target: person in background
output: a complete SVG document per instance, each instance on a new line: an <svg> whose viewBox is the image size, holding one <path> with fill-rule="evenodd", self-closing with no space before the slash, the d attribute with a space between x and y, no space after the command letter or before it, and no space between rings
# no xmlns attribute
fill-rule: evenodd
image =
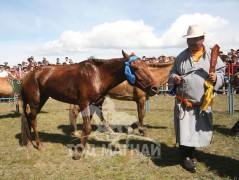
<svg viewBox="0 0 239 180"><path fill-rule="evenodd" d="M74 64L73 60L71 59L69 59L69 64Z"/></svg>
<svg viewBox="0 0 239 180"><path fill-rule="evenodd" d="M226 61L231 62L232 53L230 52L228 52L227 57L228 55L228 60Z"/></svg>
<svg viewBox="0 0 239 180"><path fill-rule="evenodd" d="M65 64L67 64L68 66L69 62L69 58L67 57L65 57Z"/></svg>
<svg viewBox="0 0 239 180"><path fill-rule="evenodd" d="M169 56L169 60L170 62L174 62L175 59L174 56Z"/></svg>
<svg viewBox="0 0 239 180"><path fill-rule="evenodd" d="M18 71L17 72L15 68L11 68L10 71L9 75L8 76L14 79L19 79L20 78L20 74L17 73Z"/></svg>
<svg viewBox="0 0 239 180"><path fill-rule="evenodd" d="M239 49L237 49L236 54L237 58L237 62L239 62Z"/></svg>
<svg viewBox="0 0 239 180"><path fill-rule="evenodd" d="M8 66L8 62L4 62L4 67L6 68Z"/></svg>
<svg viewBox="0 0 239 180"><path fill-rule="evenodd" d="M23 78L28 72L28 66L23 66L22 69L21 74Z"/></svg>
<svg viewBox="0 0 239 180"><path fill-rule="evenodd" d="M32 64L29 69L29 71L33 71L35 67L36 66L32 66Z"/></svg>
<svg viewBox="0 0 239 180"><path fill-rule="evenodd" d="M222 91L223 95L227 95L227 91L229 83L228 70L228 57L226 52L221 52L219 55L221 59L225 65L226 66L224 78L224 84L222 88Z"/></svg>
<svg viewBox="0 0 239 180"><path fill-rule="evenodd" d="M4 65L0 65L0 77L7 77L8 75L8 73L5 69Z"/></svg>
<svg viewBox="0 0 239 180"><path fill-rule="evenodd" d="M9 75L10 71L10 66L6 66L5 69L5 70Z"/></svg>
<svg viewBox="0 0 239 180"><path fill-rule="evenodd" d="M59 58L56 58L56 65L61 65L60 60Z"/></svg>
<svg viewBox="0 0 239 180"><path fill-rule="evenodd" d="M42 62L40 61L38 61L37 64L38 68L40 66L42 66Z"/></svg>
<svg viewBox="0 0 239 180"><path fill-rule="evenodd" d="M232 74L233 72L233 75L237 73L238 71L239 73L239 63L237 61L237 56L236 55L232 55L231 60L231 64L233 64L233 68L234 66L233 70Z"/></svg>
<svg viewBox="0 0 239 180"><path fill-rule="evenodd" d="M236 55L232 55L231 58L231 62L229 63L233 66L232 70L231 74L232 73L231 75L233 76L234 75L238 72L239 72L239 63L237 61L237 56ZM233 92L235 95L237 91L235 88Z"/></svg>
<svg viewBox="0 0 239 180"><path fill-rule="evenodd" d="M199 25L190 25L187 31L186 40L188 47L176 57L174 65L170 71L169 81L168 82L171 94L176 88L176 94L174 112L174 122L176 141L179 145L182 161L182 167L191 172L195 172L197 163L195 152L195 147L205 147L211 144L212 138L213 123L212 120L212 110L211 105L207 106L204 106L204 101L207 100L204 96L206 90L205 87L205 82L209 82L213 87L214 90L218 90L224 84L224 70L225 66L221 59L218 58L215 72L209 73L211 52L204 45L205 34ZM187 88L183 89L186 84Z"/></svg>
<svg viewBox="0 0 239 180"><path fill-rule="evenodd" d="M237 50L234 48L235 49L231 49L231 51L232 55L236 55Z"/></svg>

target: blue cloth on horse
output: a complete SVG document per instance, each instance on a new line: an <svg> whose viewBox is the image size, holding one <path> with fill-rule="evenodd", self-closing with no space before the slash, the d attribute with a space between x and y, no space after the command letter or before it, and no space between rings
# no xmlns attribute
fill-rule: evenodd
<svg viewBox="0 0 239 180"><path fill-rule="evenodd" d="M135 75L132 74L130 68L130 63L139 58L140 57L134 56L130 57L130 59L126 62L125 63L125 74L127 78L131 84L135 84L135 78L136 80Z"/></svg>

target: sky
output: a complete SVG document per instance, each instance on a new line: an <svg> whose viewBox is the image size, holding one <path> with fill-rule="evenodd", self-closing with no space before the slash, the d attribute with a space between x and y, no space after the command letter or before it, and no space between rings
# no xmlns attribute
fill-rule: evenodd
<svg viewBox="0 0 239 180"><path fill-rule="evenodd" d="M172 56L176 56L187 47L186 39L181 36L186 34L189 25L197 24L201 25L206 34L205 37L205 46L210 47L217 43L220 47L220 51L228 52L232 49L239 49L239 0L164 0L69 0L0 0L0 64L7 62L12 66L27 60L28 57L33 56L36 61L42 61L44 56L51 63L55 63L58 56L63 63L67 56L75 62L79 62L93 56L97 58L109 58L122 57L122 50L129 54L133 52L140 57L144 56L151 57L157 57L161 55Z"/></svg>

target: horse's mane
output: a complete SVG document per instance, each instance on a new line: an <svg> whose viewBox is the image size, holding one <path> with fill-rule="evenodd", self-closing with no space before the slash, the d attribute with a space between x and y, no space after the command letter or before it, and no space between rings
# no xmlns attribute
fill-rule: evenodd
<svg viewBox="0 0 239 180"><path fill-rule="evenodd" d="M97 65L107 64L111 64L113 62L120 62L124 59L122 58L118 58L104 59L90 58L88 59L87 60L87 61L92 62Z"/></svg>
<svg viewBox="0 0 239 180"><path fill-rule="evenodd" d="M156 63L149 63L148 66L151 67L160 67L158 68L163 67L164 67L174 64L174 62L172 61L168 62Z"/></svg>

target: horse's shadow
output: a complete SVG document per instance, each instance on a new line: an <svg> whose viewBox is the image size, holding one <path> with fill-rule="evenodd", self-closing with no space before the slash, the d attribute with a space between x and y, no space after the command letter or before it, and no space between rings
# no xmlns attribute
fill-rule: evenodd
<svg viewBox="0 0 239 180"><path fill-rule="evenodd" d="M111 125L110 127L115 131L113 132L127 133L127 127L128 129L129 125ZM72 129L70 125L60 125L59 124L58 129L61 129L63 133L67 135L71 135L73 129ZM93 124L92 126L91 124L92 130L93 131L106 132L107 130L103 125L99 124ZM82 131L83 129L83 124L77 124L77 130L78 130Z"/></svg>
<svg viewBox="0 0 239 180"><path fill-rule="evenodd" d="M219 125L213 125L214 132L215 131L216 131L220 133L221 134L228 136L234 136L238 134L234 132L233 132L231 128L229 128Z"/></svg>
<svg viewBox="0 0 239 180"><path fill-rule="evenodd" d="M163 126L154 126L150 125L146 125L144 126L148 129L167 129L169 127Z"/></svg>
<svg viewBox="0 0 239 180"><path fill-rule="evenodd" d="M8 114L0 115L0 119L11 118L16 118L20 117L20 113L16 112L17 111L12 111L12 112Z"/></svg>
<svg viewBox="0 0 239 180"><path fill-rule="evenodd" d="M127 150L132 150L145 155L145 156L150 157L151 161L156 165L162 167L170 166L174 166L180 164L181 160L180 159L180 155L177 147L170 147L163 143L155 142L147 140L141 139L135 139L121 139L117 142L122 145L126 145ZM224 177L231 177L229 178L234 179L239 177L239 173L238 169L239 165L239 161L238 160L223 156L214 154L206 153L205 152L196 150L197 160L202 163L212 171L215 171L219 176ZM75 145L79 144L80 139L75 137L70 136L71 132L70 125L61 125L57 127L62 130L65 134L56 134L41 132L38 133L42 141L45 142L59 143L67 146L68 144ZM118 149L112 149L112 145L111 142L102 140L97 140L90 138L87 143L95 146L93 147L98 147L110 149L114 151ZM99 130L98 125L92 125L92 131ZM16 134L16 138L20 141L21 137L21 134ZM78 124L78 129L82 130L83 126L82 124Z"/></svg>
<svg viewBox="0 0 239 180"><path fill-rule="evenodd" d="M21 114L20 112L17 112L13 110L8 114L0 115L0 119L11 118L18 118L22 115ZM42 111L38 114L46 114L50 112L44 111Z"/></svg>

